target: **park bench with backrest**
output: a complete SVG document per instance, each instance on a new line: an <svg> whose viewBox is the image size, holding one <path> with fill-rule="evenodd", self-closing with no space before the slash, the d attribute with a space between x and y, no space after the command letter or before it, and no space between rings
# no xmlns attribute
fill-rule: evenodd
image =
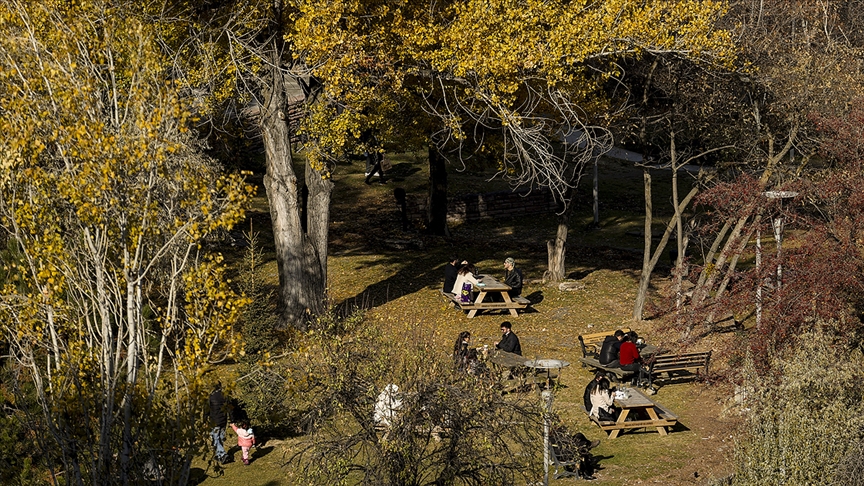
<svg viewBox="0 0 864 486"><path fill-rule="evenodd" d="M607 332L603 332L579 335L578 338L582 349L583 357L587 358L589 357L598 358L601 346L606 337L613 335L614 331L609 331ZM629 328L620 329L625 333L631 332Z"/></svg>
<svg viewBox="0 0 864 486"><path fill-rule="evenodd" d="M665 354L653 356L646 360L645 367L642 374L648 376L640 376L640 381L646 380L649 386L653 383L655 376L665 373L671 378L682 372L693 374L697 377L703 373L707 374L711 355L711 351L701 352L675 354Z"/></svg>
<svg viewBox="0 0 864 486"><path fill-rule="evenodd" d="M637 372L625 371L619 368L607 367L601 364L598 359L601 346L606 337L613 335L614 331L607 331L598 333L578 335L583 355L579 360L582 364L583 368L587 367L594 370L602 370L614 381L622 381L627 377L633 376ZM628 327L621 330L626 333L631 331Z"/></svg>

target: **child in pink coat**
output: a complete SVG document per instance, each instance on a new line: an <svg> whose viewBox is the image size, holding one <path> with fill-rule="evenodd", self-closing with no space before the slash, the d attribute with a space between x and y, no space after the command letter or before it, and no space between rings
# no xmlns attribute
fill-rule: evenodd
<svg viewBox="0 0 864 486"><path fill-rule="evenodd" d="M238 437L238 446L240 446L242 450L242 458L244 465L249 465L249 450L255 443L255 437L252 429L247 422L244 421L239 423L239 427L233 423L230 424L231 428L234 430Z"/></svg>

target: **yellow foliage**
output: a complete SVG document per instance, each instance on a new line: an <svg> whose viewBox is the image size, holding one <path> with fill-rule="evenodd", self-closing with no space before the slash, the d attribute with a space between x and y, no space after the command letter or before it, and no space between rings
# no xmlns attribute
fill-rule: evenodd
<svg viewBox="0 0 864 486"><path fill-rule="evenodd" d="M196 103L173 77L170 63L160 51L159 27L103 2L7 2L0 3L0 223L15 244L4 255L0 331L17 363L26 363L46 413L57 417L75 412L86 418L85 425L57 423L71 428L61 432L89 446L121 436L117 427L137 427L121 418L120 407L141 406L134 415L148 422L179 420L168 429L184 426L191 432L199 414L203 372L210 363L235 352L240 343L232 328L247 300L231 291L221 258L199 255L200 239L215 231L228 230L241 219L254 189L238 174L225 174L205 155L190 126ZM189 444L201 441L197 434L188 435Z"/></svg>
<svg viewBox="0 0 864 486"><path fill-rule="evenodd" d="M575 126L600 118L609 110L602 87L611 76L618 75L618 60L638 57L647 52L673 54L731 69L736 53L729 33L714 26L727 7L724 1L702 0L464 0L432 3L408 0L300 0L292 29L285 37L302 56L311 73L323 82L326 99L339 101L340 111L331 102L315 105L302 130L314 135L309 152L315 162L344 153L365 128L375 129L384 142L419 131L426 135L443 129L458 143L474 130L473 124L502 129L515 138L517 131L538 127L549 137L563 126Z"/></svg>

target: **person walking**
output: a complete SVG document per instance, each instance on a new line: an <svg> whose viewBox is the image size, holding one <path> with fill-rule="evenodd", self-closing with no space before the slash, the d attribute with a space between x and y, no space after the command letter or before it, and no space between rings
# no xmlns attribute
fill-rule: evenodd
<svg viewBox="0 0 864 486"><path fill-rule="evenodd" d="M228 421L228 416L225 405L226 401L222 391L222 386L221 382L217 382L209 397L210 417L213 427L210 433L212 444L215 450L215 460L220 463L224 464L229 461L229 457L224 448L226 428Z"/></svg>
<svg viewBox="0 0 864 486"><path fill-rule="evenodd" d="M242 421L238 425L233 423L229 424L237 435L238 439L238 446L241 447L242 453L242 460L245 465L249 465L250 461L249 452L251 448L255 443L255 438L253 430L246 421Z"/></svg>

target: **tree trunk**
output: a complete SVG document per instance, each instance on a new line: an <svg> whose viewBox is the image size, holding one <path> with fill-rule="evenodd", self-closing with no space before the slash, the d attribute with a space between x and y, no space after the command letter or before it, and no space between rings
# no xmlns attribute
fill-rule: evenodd
<svg viewBox="0 0 864 486"><path fill-rule="evenodd" d="M599 228L600 223L599 222L599 167L598 169L599 161L599 157L595 157L593 163L593 186L592 190L593 202L593 223L594 227Z"/></svg>
<svg viewBox="0 0 864 486"><path fill-rule="evenodd" d="M547 240L548 268L544 276L547 281L554 282L562 282L566 276L566 268L565 263L567 238L568 238L570 216L572 211L571 196L574 189L570 188L565 192L563 204L565 205L563 212L559 215L556 236L554 240Z"/></svg>
<svg viewBox="0 0 864 486"><path fill-rule="evenodd" d="M643 255L643 266L632 316L634 320L641 320L650 280L651 275L677 223L677 215L673 217L669 222L659 243L652 256L651 247L651 225L652 221L651 184L651 178L646 168L644 173L646 208L645 235L645 249ZM681 214L698 191L698 187L693 187L677 207L676 214Z"/></svg>
<svg viewBox="0 0 864 486"><path fill-rule="evenodd" d="M267 171L264 182L270 208L279 278L279 325L305 329L310 319L324 311L326 303L326 269L330 198L333 186L325 171L307 166L305 175L309 193L305 232L302 215L303 204L300 184L294 170L290 142L290 132L285 113L287 105L285 79L279 69L274 67L271 71L271 85L265 94L265 102L261 109L261 125L265 150ZM279 55L274 55L274 66L278 66Z"/></svg>
<svg viewBox="0 0 864 486"><path fill-rule="evenodd" d="M651 245L653 214L651 187L651 177L647 168L643 170L643 175L645 206L644 237L643 263L638 291L634 304L634 308L632 316L634 320L641 320L647 293L648 285L650 281L651 268L650 264L651 254Z"/></svg>
<svg viewBox="0 0 864 486"><path fill-rule="evenodd" d="M675 283L674 283L676 299L676 314L680 317L680 310L682 302L682 280L684 275L685 239L683 233L683 229L681 209L679 206L678 177L678 166L677 152L675 142L675 130L670 130L670 152L672 175L672 201L675 212L676 242L676 246L677 256L674 263L675 271Z"/></svg>
<svg viewBox="0 0 864 486"><path fill-rule="evenodd" d="M446 161L440 154L434 142L430 142L429 151L429 167L430 171L429 182L430 191L429 195L428 214L428 225L427 230L429 234L441 236L450 236L449 228L447 224L447 182Z"/></svg>

